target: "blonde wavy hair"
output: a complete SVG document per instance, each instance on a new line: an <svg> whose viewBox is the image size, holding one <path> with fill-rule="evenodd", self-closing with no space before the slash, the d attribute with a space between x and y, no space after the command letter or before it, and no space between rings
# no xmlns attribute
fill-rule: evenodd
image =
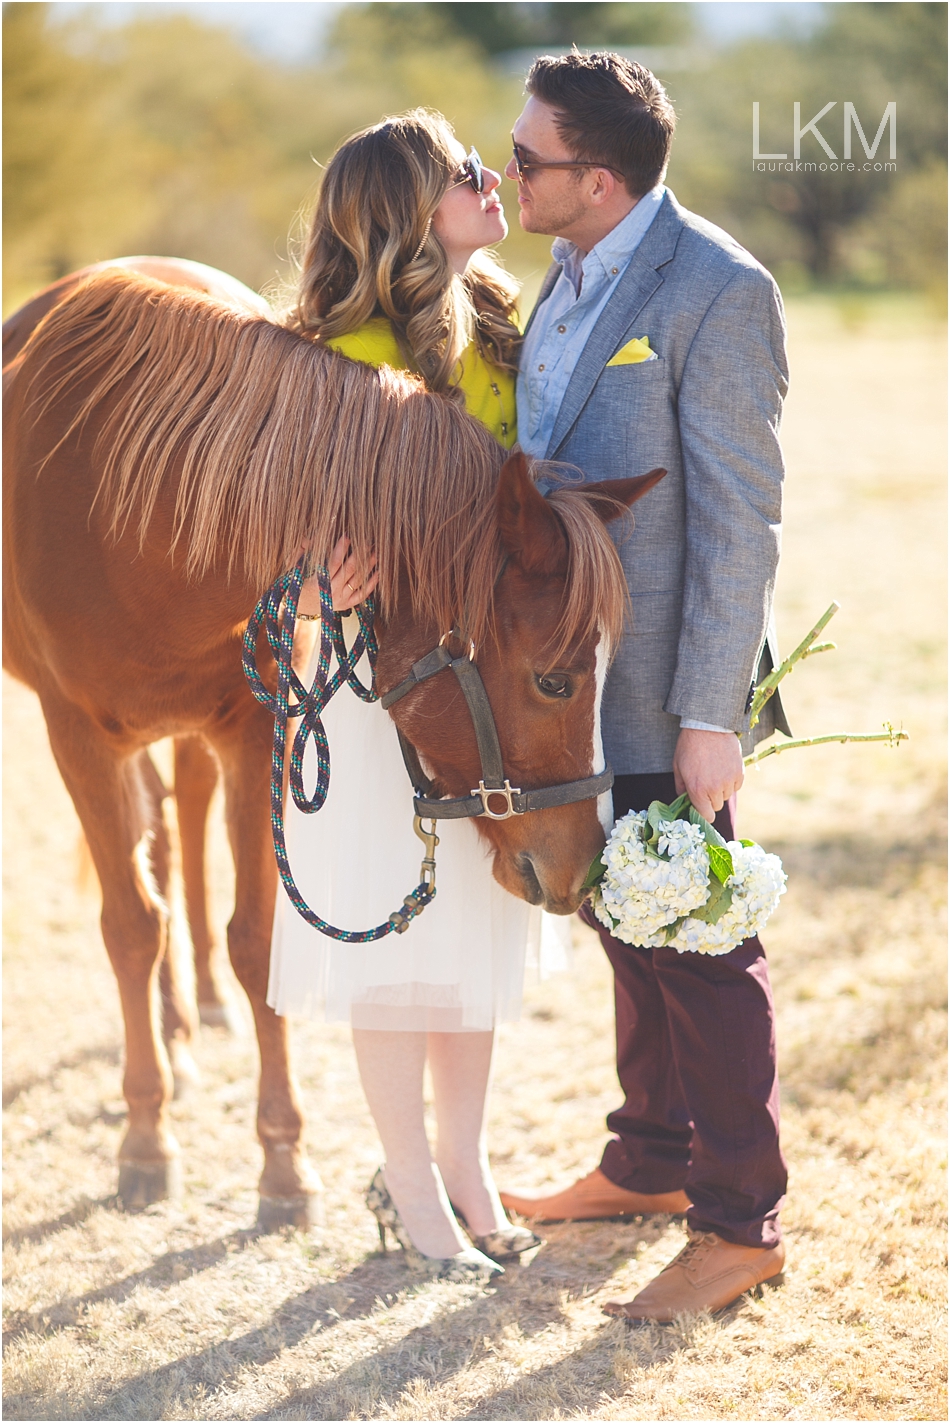
<svg viewBox="0 0 950 1423"><path fill-rule="evenodd" d="M290 330L320 342L354 332L373 317L388 317L407 364L420 372L429 390L451 395L460 355L473 340L481 355L503 369L516 371L521 336L514 322L518 284L487 251L476 252L463 276L454 273L432 220L459 167L451 147L453 128L440 113L417 108L359 132L341 145L327 166L307 240L297 292L285 321Z"/></svg>

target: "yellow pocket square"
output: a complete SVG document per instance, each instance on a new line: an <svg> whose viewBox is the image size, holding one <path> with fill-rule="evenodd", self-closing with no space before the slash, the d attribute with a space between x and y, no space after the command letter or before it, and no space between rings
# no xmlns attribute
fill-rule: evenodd
<svg viewBox="0 0 950 1423"><path fill-rule="evenodd" d="M643 362L657 358L655 353L651 350L648 335L641 338L633 338L627 343L607 362L607 366L616 366Z"/></svg>

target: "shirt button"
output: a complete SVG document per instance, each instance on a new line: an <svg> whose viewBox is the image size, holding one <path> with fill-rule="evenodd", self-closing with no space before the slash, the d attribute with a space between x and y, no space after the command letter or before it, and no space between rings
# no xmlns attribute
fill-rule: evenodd
<svg viewBox="0 0 950 1423"><path fill-rule="evenodd" d="M562 324L557 327L558 332L564 334L567 328Z"/></svg>
<svg viewBox="0 0 950 1423"><path fill-rule="evenodd" d="M611 273L615 275L618 274L619 269L616 266L611 268Z"/></svg>
<svg viewBox="0 0 950 1423"><path fill-rule="evenodd" d="M540 371L544 371L545 367L544 363L540 363L538 367L539 372Z"/></svg>

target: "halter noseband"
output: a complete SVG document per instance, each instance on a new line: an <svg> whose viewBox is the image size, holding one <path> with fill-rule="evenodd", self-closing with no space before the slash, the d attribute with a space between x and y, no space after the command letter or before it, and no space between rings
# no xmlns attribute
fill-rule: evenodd
<svg viewBox="0 0 950 1423"><path fill-rule="evenodd" d="M614 778L611 768L582 779L525 792L513 787L505 774L496 726L487 692L475 661L475 645L470 641L468 653L455 659L445 645L455 635L454 631L443 635L438 646L412 666L408 677L379 699L386 710L415 688L444 670L451 670L458 680L471 716L481 764L481 780L469 796L439 798L432 795L433 783L424 773L417 751L397 727L397 733L404 762L415 792L414 807L416 816L436 820L480 817L501 821L518 815L598 797L612 786ZM493 809L491 802L499 803L499 797L505 809Z"/></svg>

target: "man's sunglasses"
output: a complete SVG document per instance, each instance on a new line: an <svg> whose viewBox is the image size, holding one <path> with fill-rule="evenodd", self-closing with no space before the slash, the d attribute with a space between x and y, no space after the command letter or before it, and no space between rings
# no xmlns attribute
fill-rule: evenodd
<svg viewBox="0 0 950 1423"><path fill-rule="evenodd" d="M475 193L481 195L484 191L484 177L482 161L474 146L457 171L455 178L451 186L459 186L465 183L470 183Z"/></svg>
<svg viewBox="0 0 950 1423"><path fill-rule="evenodd" d="M517 144L513 144L513 156L519 181L525 181L529 172L536 169L604 168L622 178L623 176L616 168L601 162L575 161L550 161L528 160L523 157L521 150Z"/></svg>

